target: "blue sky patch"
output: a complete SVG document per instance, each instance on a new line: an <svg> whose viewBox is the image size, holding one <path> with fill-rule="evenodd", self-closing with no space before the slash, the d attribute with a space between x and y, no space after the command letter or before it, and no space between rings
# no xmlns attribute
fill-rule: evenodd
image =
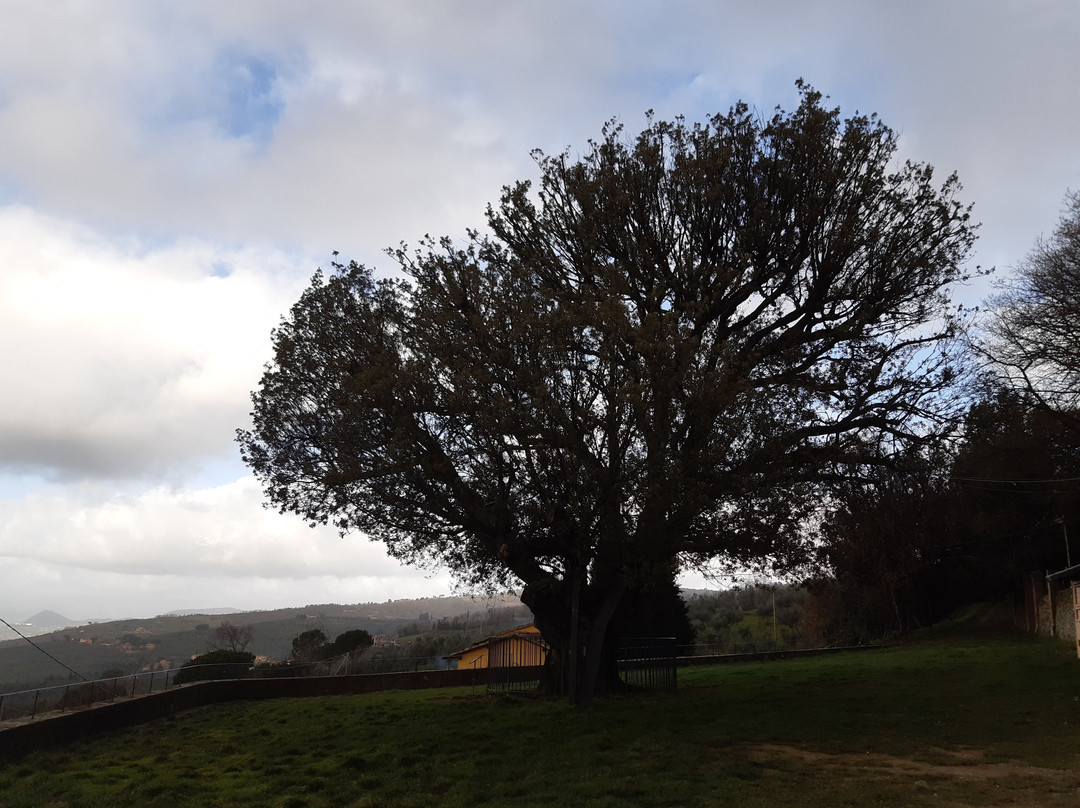
<svg viewBox="0 0 1080 808"><path fill-rule="evenodd" d="M226 133L233 137L249 137L262 142L271 141L274 127L286 106L277 91L278 72L275 66L268 61L236 51L226 51L219 56L214 67L215 88L219 94L216 100L217 122Z"/></svg>

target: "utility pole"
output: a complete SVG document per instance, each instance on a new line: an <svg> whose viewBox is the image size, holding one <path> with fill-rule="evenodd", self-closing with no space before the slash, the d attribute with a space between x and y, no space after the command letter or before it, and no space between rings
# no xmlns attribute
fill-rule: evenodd
<svg viewBox="0 0 1080 808"><path fill-rule="evenodd" d="M774 650L778 649L778 631L776 611L775 588L772 592L772 608L774 643Z"/></svg>

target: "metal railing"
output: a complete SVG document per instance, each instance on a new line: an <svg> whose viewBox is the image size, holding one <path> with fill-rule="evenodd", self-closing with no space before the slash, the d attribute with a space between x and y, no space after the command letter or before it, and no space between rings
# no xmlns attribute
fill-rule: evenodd
<svg viewBox="0 0 1080 808"><path fill-rule="evenodd" d="M445 668L446 664L438 657L391 657L359 659L350 653L330 659L315 662L249 663L214 663L138 673L103 679L79 681L0 694L0 729L15 722L33 720L48 713L56 713L84 709L122 699L147 695L196 682L228 679L339 676L409 672Z"/></svg>
<svg viewBox="0 0 1080 808"><path fill-rule="evenodd" d="M624 638L618 653L618 669L621 680L628 686L655 689L674 690L677 685L676 657L679 651L675 637Z"/></svg>
<svg viewBox="0 0 1080 808"><path fill-rule="evenodd" d="M173 685L172 680L180 669L165 670L137 673L119 677L78 682L0 694L0 728L6 722L35 719L41 714L88 708L105 702L113 702L118 698L131 698L165 690Z"/></svg>
<svg viewBox="0 0 1080 808"><path fill-rule="evenodd" d="M759 638L746 640L710 643L698 643L691 645L679 646L678 656L745 655L778 651L787 651L804 650L814 646L799 642L798 638L777 642L771 639Z"/></svg>

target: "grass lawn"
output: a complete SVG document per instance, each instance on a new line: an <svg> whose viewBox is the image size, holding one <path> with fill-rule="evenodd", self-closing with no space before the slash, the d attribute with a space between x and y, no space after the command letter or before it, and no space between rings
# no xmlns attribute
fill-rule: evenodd
<svg viewBox="0 0 1080 808"><path fill-rule="evenodd" d="M98 806L516 806L801 806L1080 806L1080 664L1070 644L963 624L935 629L883 650L808 659L683 669L678 692L601 699L585 712L536 696L484 696L462 689L228 704L0 764L0 807L11 808Z"/></svg>

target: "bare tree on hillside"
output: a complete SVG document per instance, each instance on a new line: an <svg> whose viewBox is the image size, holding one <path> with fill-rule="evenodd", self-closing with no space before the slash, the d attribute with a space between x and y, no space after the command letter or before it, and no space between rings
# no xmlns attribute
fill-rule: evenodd
<svg viewBox="0 0 1080 808"><path fill-rule="evenodd" d="M254 636L254 628L252 624L242 625L234 625L224 620L214 632L214 640L211 644L214 648L218 649L242 652L252 643Z"/></svg>

